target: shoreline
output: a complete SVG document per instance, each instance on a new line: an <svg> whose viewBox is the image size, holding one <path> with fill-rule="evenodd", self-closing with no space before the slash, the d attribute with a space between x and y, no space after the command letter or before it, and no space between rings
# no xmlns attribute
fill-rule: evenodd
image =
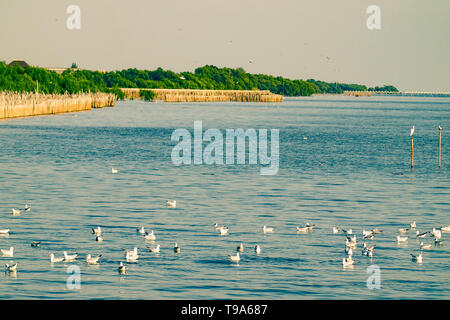
<svg viewBox="0 0 450 320"><path fill-rule="evenodd" d="M0 120L14 118L65 113L73 112L88 111L94 108L112 107L115 103L115 98L114 94L100 93L75 94L71 95L66 94L62 95L43 94L31 93L12 93L2 92L0 95Z"/></svg>
<svg viewBox="0 0 450 320"><path fill-rule="evenodd" d="M131 100L140 99L140 91L153 91L155 94L154 100L159 100L167 102L228 102L232 101L241 102L283 102L283 95L275 94L267 90L216 90L194 89L151 89L129 88L121 88L125 95L125 98Z"/></svg>

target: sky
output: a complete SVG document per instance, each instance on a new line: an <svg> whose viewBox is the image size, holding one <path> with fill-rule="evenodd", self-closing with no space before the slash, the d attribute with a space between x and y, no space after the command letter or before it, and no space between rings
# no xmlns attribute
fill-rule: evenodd
<svg viewBox="0 0 450 320"><path fill-rule="evenodd" d="M292 79L313 79L326 81L364 84L370 86L392 84L402 91L450 91L450 0L425 1L421 0L307 0L127 0L0 0L0 61L9 62L14 59L23 59L32 65L47 67L68 67L75 61L80 68L90 69L115 70L134 68L153 70L159 67L177 72L193 71L198 67L209 64L221 67L243 67L247 72L282 76ZM69 29L66 24L71 15L65 11L72 4L80 7L80 29ZM372 14L365 12L371 4L380 7L380 29L369 29L366 22Z"/></svg>

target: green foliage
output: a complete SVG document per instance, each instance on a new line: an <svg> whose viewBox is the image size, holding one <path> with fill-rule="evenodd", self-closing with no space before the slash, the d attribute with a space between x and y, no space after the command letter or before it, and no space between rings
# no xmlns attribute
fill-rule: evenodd
<svg viewBox="0 0 450 320"><path fill-rule="evenodd" d="M139 93L140 96L143 100L148 101L153 101L156 94L151 90L140 90Z"/></svg>
<svg viewBox="0 0 450 320"><path fill-rule="evenodd" d="M36 81L39 81L39 92L60 94L66 92L70 93L85 92L113 92L118 99L123 99L124 95L120 88L144 88L148 89L155 88L178 89L241 90L266 90L287 96L309 96L315 93L342 93L346 91L365 91L369 89L365 86L356 84L329 83L312 79L306 80L294 80L262 74L249 74L242 68L221 68L211 65L200 67L191 72L183 72L179 74L172 71L159 68L153 71L132 68L119 71L103 72L84 70L78 70L72 67L67 69L61 74L41 68L33 67L8 66L5 62L0 62L0 90L20 92L30 92L36 90ZM368 88L373 91L398 91L392 86ZM152 98L151 93L143 93L144 98Z"/></svg>
<svg viewBox="0 0 450 320"><path fill-rule="evenodd" d="M373 88L369 88L368 91L376 91L374 92L381 91L398 92L398 89L391 85L384 85L386 86L379 87L377 86Z"/></svg>

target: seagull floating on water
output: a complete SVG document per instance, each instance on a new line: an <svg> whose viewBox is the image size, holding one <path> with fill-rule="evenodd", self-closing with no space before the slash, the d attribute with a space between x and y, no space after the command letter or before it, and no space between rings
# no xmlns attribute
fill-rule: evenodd
<svg viewBox="0 0 450 320"><path fill-rule="evenodd" d="M145 230L144 226L141 227L136 229L136 231L140 234L144 235L146 233Z"/></svg>
<svg viewBox="0 0 450 320"><path fill-rule="evenodd" d="M404 242L408 241L408 237L403 237L398 235L396 238L397 242Z"/></svg>
<svg viewBox="0 0 450 320"><path fill-rule="evenodd" d="M448 226L441 226L440 229L442 232L450 232L450 225Z"/></svg>
<svg viewBox="0 0 450 320"><path fill-rule="evenodd" d="M68 262L75 261L78 255L77 253L70 255L68 255L66 251L63 252L64 256L64 261Z"/></svg>
<svg viewBox="0 0 450 320"><path fill-rule="evenodd" d="M30 205L29 207L28 204L26 204L24 210L26 212L30 211L31 209Z"/></svg>
<svg viewBox="0 0 450 320"><path fill-rule="evenodd" d="M260 245L257 245L256 244L255 249L256 254L260 254L261 253L261 249Z"/></svg>
<svg viewBox="0 0 450 320"><path fill-rule="evenodd" d="M237 251L242 252L244 251L244 247L242 243L239 243L241 244L237 247Z"/></svg>
<svg viewBox="0 0 450 320"><path fill-rule="evenodd" d="M9 257L13 257L14 251L14 247L10 247L9 249L0 249L0 250L2 254L2 256Z"/></svg>
<svg viewBox="0 0 450 320"><path fill-rule="evenodd" d="M159 243L156 247L152 248L150 246L149 250L153 253L159 253L160 251L160 246Z"/></svg>
<svg viewBox="0 0 450 320"><path fill-rule="evenodd" d="M410 224L410 228L412 229L415 229L416 227L416 221L414 221Z"/></svg>
<svg viewBox="0 0 450 320"><path fill-rule="evenodd" d="M349 267L353 266L354 262L354 261L350 255L348 258L343 258L342 262L343 264L344 269L345 267Z"/></svg>
<svg viewBox="0 0 450 320"><path fill-rule="evenodd" d="M113 168L112 167L111 172L114 174L118 173L118 170Z"/></svg>
<svg viewBox="0 0 450 320"><path fill-rule="evenodd" d="M401 228L397 230L399 231L398 232L402 234L404 234L411 229L407 228Z"/></svg>
<svg viewBox="0 0 450 320"><path fill-rule="evenodd" d="M177 243L175 243L174 246L174 252L176 253L180 253L181 250Z"/></svg>
<svg viewBox="0 0 450 320"><path fill-rule="evenodd" d="M87 254L86 257L86 262L89 264L97 264L99 260L102 255L101 254L95 257L92 257L91 254Z"/></svg>
<svg viewBox="0 0 450 320"><path fill-rule="evenodd" d="M169 200L168 199L166 203L167 207L172 208L176 208L176 200L171 201Z"/></svg>
<svg viewBox="0 0 450 320"><path fill-rule="evenodd" d="M423 250L428 250L432 248L432 244L424 244L424 243L422 240L420 243L420 249Z"/></svg>
<svg viewBox="0 0 450 320"><path fill-rule="evenodd" d="M435 228L433 228L432 232L430 234L436 238L440 239L442 236L442 235L441 231Z"/></svg>
<svg viewBox="0 0 450 320"><path fill-rule="evenodd" d="M156 240L156 235L155 237L154 233L152 229L151 233L145 232L144 238L146 239L144 240L152 240L152 241Z"/></svg>
<svg viewBox="0 0 450 320"><path fill-rule="evenodd" d="M125 274L126 272L126 266L122 263L124 262L120 262L118 269L118 272L121 274Z"/></svg>
<svg viewBox="0 0 450 320"><path fill-rule="evenodd" d="M12 212L12 214L15 215L19 215L21 212L21 210L15 209L13 207Z"/></svg>
<svg viewBox="0 0 450 320"><path fill-rule="evenodd" d="M10 230L11 229L0 229L0 234L8 234Z"/></svg>
<svg viewBox="0 0 450 320"><path fill-rule="evenodd" d="M230 260L233 262L239 262L240 260L240 256L238 251L235 256L231 255L229 255Z"/></svg>
<svg viewBox="0 0 450 320"><path fill-rule="evenodd" d="M11 272L15 272L17 271L17 267L18 263L14 263L13 261L9 262L12 264L5 264L6 271Z"/></svg>
<svg viewBox="0 0 450 320"><path fill-rule="evenodd" d="M347 230L342 229L343 232L348 235L352 235L353 233L353 232L351 228Z"/></svg>
<svg viewBox="0 0 450 320"><path fill-rule="evenodd" d="M226 228L226 226L221 225L223 226L221 226L216 223L214 225L215 230L218 231L223 228Z"/></svg>
<svg viewBox="0 0 450 320"><path fill-rule="evenodd" d="M427 237L425 236L429 233L428 231L423 233L420 233L418 229L416 232L416 236L420 238L422 238Z"/></svg>
<svg viewBox="0 0 450 320"><path fill-rule="evenodd" d="M274 231L275 230L271 227L268 227L264 225L263 228L263 233L273 233Z"/></svg>
<svg viewBox="0 0 450 320"><path fill-rule="evenodd" d="M98 242L102 242L103 240L103 236L100 234L96 236L96 241Z"/></svg>
<svg viewBox="0 0 450 320"><path fill-rule="evenodd" d="M333 227L332 230L333 234L335 234L339 233L339 228L337 227Z"/></svg>
<svg viewBox="0 0 450 320"><path fill-rule="evenodd" d="M101 235L102 231L100 226L96 227L98 228L92 228L92 230L93 234L97 235Z"/></svg>
<svg viewBox="0 0 450 320"><path fill-rule="evenodd" d="M423 259L423 256L421 252L419 255L417 255L411 254L412 260L413 261L418 263L422 263Z"/></svg>
<svg viewBox="0 0 450 320"><path fill-rule="evenodd" d="M220 235L227 235L229 230L228 227L222 227L220 230Z"/></svg>
<svg viewBox="0 0 450 320"><path fill-rule="evenodd" d="M34 241L31 243L31 247L39 247L41 243L41 241Z"/></svg>

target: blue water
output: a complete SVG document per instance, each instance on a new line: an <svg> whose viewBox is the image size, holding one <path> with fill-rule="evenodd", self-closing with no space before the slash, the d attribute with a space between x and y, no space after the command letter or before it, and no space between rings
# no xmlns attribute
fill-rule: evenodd
<svg viewBox="0 0 450 320"><path fill-rule="evenodd" d="M443 234L444 246L425 251L422 265L412 262L410 254L419 252L419 242L412 232L407 245L397 245L395 238L399 227L407 227L414 219L420 232L450 224L449 143L450 98L317 96L306 98L292 98L276 104L248 103L168 103L118 102L115 107L75 113L6 120L0 123L0 229L11 228L10 237L0 237L0 249L15 247L14 258L0 257L1 265L12 260L19 263L17 274L0 273L0 299L369 299L450 299L450 293L450 235ZM280 129L280 169L276 176L260 176L260 165L172 165L171 152L176 143L169 138L176 128L186 128L192 132L194 120L202 120L204 129L250 128ZM331 233L331 227L353 228L359 242L354 254L355 266L351 269L342 269L345 235ZM362 229L382 228L384 232L370 242L377 245L372 259L361 255ZM127 275L118 275L118 263L124 260L123 249L140 248L139 263L128 265ZM71 291L66 285L69 265L80 266L81 289ZM371 290L366 286L369 265L379 266L381 288ZM48 255L53 252L59 257L64 250L81 256L76 262L50 264ZM146 241L134 231L142 225L157 236L156 242ZM245 249L239 264L231 263L228 258L242 241ZM415 155L414 170L410 169L410 127L416 126L414 137ZM438 124L443 127L442 168L438 170ZM306 234L296 233L296 227L307 222L317 225L318 229ZM84 258L87 253L103 255L98 266L87 265ZM212 228L215 222L229 226L231 234L222 237ZM104 242L97 243L90 229L100 225L104 232ZM26 203L32 207L32 212L13 217L11 208L22 208ZM177 199L177 209L165 208L166 199ZM153 254L146 247L161 244L161 254ZM262 234L262 225L274 227L274 234ZM172 249L175 241L181 246L181 253L175 254ZM30 243L36 240L42 240L40 248L31 248ZM263 248L260 255L255 254L253 248L258 243ZM119 169L119 174L111 174L111 167Z"/></svg>

